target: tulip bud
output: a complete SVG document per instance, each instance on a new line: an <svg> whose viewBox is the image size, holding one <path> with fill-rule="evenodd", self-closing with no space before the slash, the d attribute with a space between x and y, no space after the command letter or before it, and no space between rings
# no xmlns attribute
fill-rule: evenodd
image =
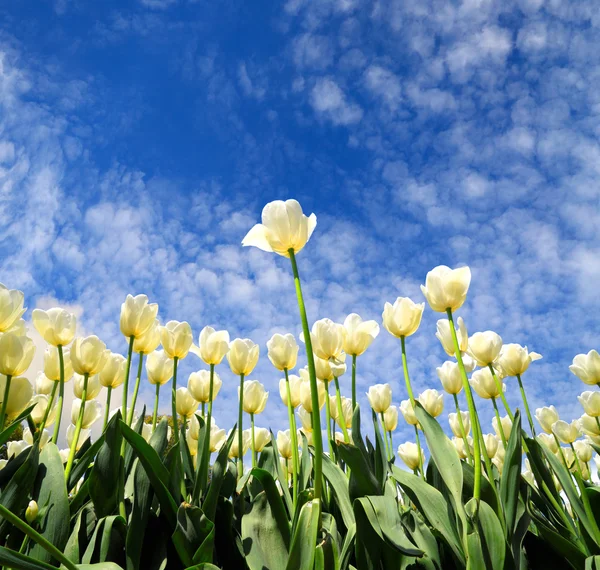
<svg viewBox="0 0 600 570"><path fill-rule="evenodd" d="M264 411L268 398L269 392L265 391L264 385L256 380L246 380L243 385L243 410L249 414L259 414ZM239 386L238 388L238 398L239 396Z"/></svg>
<svg viewBox="0 0 600 570"><path fill-rule="evenodd" d="M492 420L492 426L497 436L501 439L501 434L500 430L501 428L503 433L506 440L509 439L512 428L512 421L509 416L504 416L500 418L501 427L498 423L496 416Z"/></svg>
<svg viewBox="0 0 600 570"><path fill-rule="evenodd" d="M403 400L400 405L400 410L406 422L410 425L419 426L418 420L417 420L415 412L410 400Z"/></svg>
<svg viewBox="0 0 600 570"><path fill-rule="evenodd" d="M334 439L336 443L338 445L346 443L344 434L341 432L336 431L334 434ZM347 431L349 442L349 443L353 443L352 437L351 430L348 429Z"/></svg>
<svg viewBox="0 0 600 570"><path fill-rule="evenodd" d="M470 417L468 412L462 411L460 413L465 434L463 434L460 423L458 417L457 413L450 413L448 416L449 423L451 430L455 436L461 438L469 434L471 426L470 423Z"/></svg>
<svg viewBox="0 0 600 570"><path fill-rule="evenodd" d="M486 399L497 398L500 394L497 384L490 371L489 368L482 368L472 373L471 379L468 381L473 389L481 398ZM502 385L503 392L506 386Z"/></svg>
<svg viewBox="0 0 600 570"><path fill-rule="evenodd" d="M96 401L85 402L84 413L82 421L82 429L88 429L101 417L102 411L102 405ZM82 400L77 398L73 400L71 412L71 422L76 425L79 417Z"/></svg>
<svg viewBox="0 0 600 570"><path fill-rule="evenodd" d="M187 388L181 387L176 390L176 413L188 419L194 415L198 409L199 402L195 400ZM173 417L174 422L177 420Z"/></svg>
<svg viewBox="0 0 600 570"><path fill-rule="evenodd" d="M589 443L585 441L579 440L581 441L575 441L573 445L576 453L579 460L585 463L589 462L591 459L593 454L593 450Z"/></svg>
<svg viewBox="0 0 600 570"><path fill-rule="evenodd" d="M141 337L155 322L158 311L158 305L154 303L149 303L146 295L141 294L134 297L128 293L125 302L121 305L120 324L120 328L123 335L127 338L133 337L136 338Z"/></svg>
<svg viewBox="0 0 600 570"><path fill-rule="evenodd" d="M38 332L47 343L53 346L66 346L73 340L76 330L76 319L75 315L61 308L52 308L47 311L36 309L32 311L32 321L34 326Z"/></svg>
<svg viewBox="0 0 600 570"><path fill-rule="evenodd" d="M390 406L384 413L383 423L386 431L391 432L395 430L397 426L398 422L398 408L395 406Z"/></svg>
<svg viewBox="0 0 600 570"><path fill-rule="evenodd" d="M23 306L24 304L24 295L22 291L16 290L10 290L0 283L0 332L3 333L7 332L19 320L26 310Z"/></svg>
<svg viewBox="0 0 600 570"><path fill-rule="evenodd" d="M75 372L82 375L87 374L91 376L98 374L102 369L111 351L106 349L106 345L95 334L87 337L77 337L74 341L70 351L70 356L72 365Z"/></svg>
<svg viewBox="0 0 600 570"><path fill-rule="evenodd" d="M498 357L498 364L507 376L515 376L523 374L528 368L531 363L542 358L540 354L533 352L529 352L527 348L517 344L505 344L502 348Z"/></svg>
<svg viewBox="0 0 600 570"><path fill-rule="evenodd" d="M219 450L226 441L227 439L226 433L224 429L219 429L216 423L211 422L209 449L211 453Z"/></svg>
<svg viewBox="0 0 600 570"><path fill-rule="evenodd" d="M296 408L300 403L300 388L302 381L299 376L291 374L288 375L289 382L291 405L292 408ZM284 405L288 406L287 390L285 377L284 379L280 379L279 386L279 393Z"/></svg>
<svg viewBox="0 0 600 570"><path fill-rule="evenodd" d="M286 459L290 459L292 456L292 445L290 433L290 429L283 431L277 431L277 446L280 456Z"/></svg>
<svg viewBox="0 0 600 570"><path fill-rule="evenodd" d="M274 334L267 343L268 357L272 364L280 371L293 369L296 366L299 347L293 335L288 333L284 335L278 334Z"/></svg>
<svg viewBox="0 0 600 570"><path fill-rule="evenodd" d="M45 416L48 407L50 403L50 399L49 396L42 394L38 394L32 398L27 406L36 404L30 414L32 420L36 426L41 424ZM48 414L45 425L46 427L51 426L54 422L57 409L55 405Z"/></svg>
<svg viewBox="0 0 600 570"><path fill-rule="evenodd" d="M32 340L26 336L19 336L14 333L6 332L0 336L0 374L15 376L19 376L25 372L29 367L35 353L35 346Z"/></svg>
<svg viewBox="0 0 600 570"><path fill-rule="evenodd" d="M502 337L493 331L477 332L468 339L468 352L475 360L480 367L485 367L494 362L498 356L502 347Z"/></svg>
<svg viewBox="0 0 600 570"><path fill-rule="evenodd" d="M390 385L386 383L387 384L377 384L369 387L367 394L372 410L379 414L385 412L390 407L392 398L392 391Z"/></svg>
<svg viewBox="0 0 600 570"><path fill-rule="evenodd" d="M331 416L341 429L343 427L350 428L352 425L353 411L351 399L343 396L341 396L341 403L344 427L342 424L342 419L339 415L339 411L337 405L337 398L334 396L330 396L330 402Z"/></svg>
<svg viewBox="0 0 600 570"><path fill-rule="evenodd" d="M364 321L357 313L352 313L346 317L344 323L345 333L343 350L348 354L356 356L362 355L379 334L379 326L375 320Z"/></svg>
<svg viewBox="0 0 600 570"><path fill-rule="evenodd" d="M295 200L289 200L283 201L277 200L267 204L262 210L262 224L255 224L242 241L242 246L253 246L268 252L274 252L288 258L290 248L296 253L302 250L311 236L316 226L317 220L315 214L311 214L309 217L305 216L299 203Z"/></svg>
<svg viewBox="0 0 600 570"><path fill-rule="evenodd" d="M467 449L472 449L472 438L468 435L466 442L463 438L459 437L453 437L451 440L461 460L462 459L466 459L468 456Z"/></svg>
<svg viewBox="0 0 600 570"><path fill-rule="evenodd" d="M459 394L463 388L461 373L457 362L447 361L440 367L436 367L436 371L445 391L450 394Z"/></svg>
<svg viewBox="0 0 600 570"><path fill-rule="evenodd" d="M254 431L254 444L256 452L261 452L264 448L271 440L271 435L270 431L266 428L260 428L256 427Z"/></svg>
<svg viewBox="0 0 600 570"><path fill-rule="evenodd" d="M384 328L391 334L398 338L410 336L416 332L420 325L425 303L416 304L411 299L404 297L398 297L392 306L389 302L385 303L382 316Z"/></svg>
<svg viewBox="0 0 600 570"><path fill-rule="evenodd" d="M552 426L555 422L559 420L559 415L555 407L552 405L548 407L537 408L535 412L536 419L544 431L548 434L552 434Z"/></svg>
<svg viewBox="0 0 600 570"><path fill-rule="evenodd" d="M196 400L201 403L208 403L210 400L210 371L205 370L201 370L196 372L191 373L188 379L188 389L194 398ZM219 375L215 372L213 372L213 401L215 400L222 386L222 381Z"/></svg>
<svg viewBox="0 0 600 570"><path fill-rule="evenodd" d="M555 439L552 434L546 433L541 433L536 438L541 444L546 446L549 449L555 454L558 453L558 446Z"/></svg>
<svg viewBox="0 0 600 570"><path fill-rule="evenodd" d="M584 391L578 398L586 414L592 417L600 417L600 392L588 391Z"/></svg>
<svg viewBox="0 0 600 570"><path fill-rule="evenodd" d="M154 323L141 335L134 339L133 348L133 352L148 355L157 349L161 342L161 328L158 319L155 319Z"/></svg>
<svg viewBox="0 0 600 570"><path fill-rule="evenodd" d="M100 393L102 386L98 374L88 377L87 386L86 401L94 400ZM78 374L74 375L73 392L76 398L83 398L83 390L85 381L85 377Z"/></svg>
<svg viewBox="0 0 600 570"><path fill-rule="evenodd" d="M497 437L493 434L484 434L483 437L486 452L487 456L491 459L496 455L499 443Z"/></svg>
<svg viewBox="0 0 600 570"><path fill-rule="evenodd" d="M600 428L598 419L590 416L584 413L579 420L579 424L580 428L586 435L591 436L600 436Z"/></svg>
<svg viewBox="0 0 600 570"><path fill-rule="evenodd" d="M48 379L57 382L60 380L60 361L58 349L52 346L48 346L44 353L44 373ZM64 378L65 383L73 377L73 369L70 356L70 350L63 348L63 356Z"/></svg>
<svg viewBox="0 0 600 570"><path fill-rule="evenodd" d="M243 374L247 376L252 373L259 359L259 346L249 339L236 338L229 345L229 351L227 357L231 370L235 375L239 375Z"/></svg>
<svg viewBox="0 0 600 570"><path fill-rule="evenodd" d="M153 385L164 385L172 378L174 370L174 362L163 350L158 350L149 354L146 361L146 370L149 383Z"/></svg>
<svg viewBox="0 0 600 570"><path fill-rule="evenodd" d="M104 366L98 376L100 384L105 387L114 389L122 385L124 381L126 373L126 368L127 360L123 355L110 352L107 358Z"/></svg>
<svg viewBox="0 0 600 570"><path fill-rule="evenodd" d="M562 443L567 444L573 443L580 435L579 423L575 419L572 423L568 423L562 420L559 420L552 425L552 431Z"/></svg>
<svg viewBox="0 0 600 570"><path fill-rule="evenodd" d="M13 420L28 406L33 396L33 387L27 378L23 377L13 377L11 380L6 408L6 416L8 420ZM0 406L3 403L6 384L6 376L0 375Z"/></svg>
<svg viewBox="0 0 600 570"><path fill-rule="evenodd" d="M199 337L199 347L192 345L191 351L201 358L206 364L210 364L219 365L229 350L229 334L226 330L217 331L210 326L206 326L202 330Z"/></svg>
<svg viewBox="0 0 600 570"><path fill-rule="evenodd" d="M193 336L191 326L186 322L181 322L173 320L166 323L166 325L160 328L160 337L165 353L171 358L178 358L180 361L186 357L193 343Z"/></svg>
<svg viewBox="0 0 600 570"><path fill-rule="evenodd" d="M51 380L42 372L38 372L36 377L35 384L35 392L40 395L50 395L55 384L55 382Z"/></svg>
<svg viewBox="0 0 600 570"><path fill-rule="evenodd" d="M242 430L242 444L243 448L242 451L242 457L248 450L250 445L250 441L251 437L250 430ZM232 440L232 444L229 450L229 458L235 458L239 456L239 447L238 443L237 428L236 430L236 434ZM230 430L229 434L230 436L231 432Z"/></svg>
<svg viewBox="0 0 600 570"><path fill-rule="evenodd" d="M334 358L339 358L343 350L345 341L346 331L343 325L334 322L330 319L326 318L317 321L312 325L311 335L312 347L315 355L322 359L327 360ZM300 339L304 340L303 334Z"/></svg>
<svg viewBox="0 0 600 570"><path fill-rule="evenodd" d="M300 370L301 380L299 394L300 392L300 400L301 404L306 411L311 412L313 411L311 386L309 378L308 369L304 368ZM320 410L325 403L326 393L326 387L324 382L316 382L319 408Z"/></svg>
<svg viewBox="0 0 600 570"><path fill-rule="evenodd" d="M441 319L436 322L437 328L436 337L437 337L446 353L450 356L455 356L455 351L454 342L448 319ZM456 331L460 352L466 352L468 348L468 337L467 330L462 317L458 317L457 322L458 327Z"/></svg>
<svg viewBox="0 0 600 570"><path fill-rule="evenodd" d="M31 524L37 519L39 511L38 505L36 501L31 500L28 505L25 514L26 521Z"/></svg>
<svg viewBox="0 0 600 570"><path fill-rule="evenodd" d="M471 279L471 273L469 267L462 267L453 270L446 266L441 265L428 272L426 279L426 284L421 286L421 290L433 311L444 312L448 309L455 311L463 305L468 291Z"/></svg>
<svg viewBox="0 0 600 570"><path fill-rule="evenodd" d="M600 384L600 356L596 350L592 350L585 354L580 354L574 357L572 364L569 368L573 374L574 374L587 385L595 385Z"/></svg>
<svg viewBox="0 0 600 570"><path fill-rule="evenodd" d="M443 409L443 394L434 389L428 389L419 395L418 400L426 411L434 418L438 416L442 413Z"/></svg>
<svg viewBox="0 0 600 570"><path fill-rule="evenodd" d="M397 451L399 456L409 469L414 470L418 468L424 461L422 455L420 457L418 447L415 443L407 442L399 446Z"/></svg>

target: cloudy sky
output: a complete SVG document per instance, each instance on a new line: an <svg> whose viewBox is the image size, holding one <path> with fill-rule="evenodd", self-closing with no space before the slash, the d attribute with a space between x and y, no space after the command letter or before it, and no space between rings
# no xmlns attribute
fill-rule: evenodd
<svg viewBox="0 0 600 570"><path fill-rule="evenodd" d="M60 304L78 311L82 331L99 335L115 352L127 350L118 328L119 307L127 293L145 293L160 305L160 319L189 320L196 334L207 324L260 342L262 359L253 376L266 384L272 397L258 424L283 429L287 416L276 390L279 376L266 359L266 341L275 332L300 332L290 268L286 259L239 245L267 201L294 197L319 219L314 236L299 258L311 320L326 317L341 321L350 311L380 321L384 302L403 296L423 301L419 288L428 270L439 264L471 266L473 278L467 302L460 312L471 331L494 329L508 342L518 342L544 355L523 377L533 406L554 403L567 419L581 414L576 396L585 386L567 370L573 355L600 347L598 290L600 279L600 51L600 16L594 1L528 0L403 1L323 0L276 2L149 0L87 2L80 0L5 2L0 9L0 281L25 292L29 309ZM398 342L384 331L358 363L361 399L369 383L391 382L395 403L405 399ZM407 343L415 391L440 386L434 369L447 358L434 336L437 316L427 307L420 330ZM214 406L218 425L228 428L235 420L237 379L222 364L223 389ZM202 363L191 354L182 364L182 382ZM490 430L490 402L480 402L485 432ZM515 381L508 380L510 404L519 405ZM401 421L395 443L412 435ZM145 384L142 397L150 405L153 391ZM349 395L349 377L341 379L344 392Z"/></svg>

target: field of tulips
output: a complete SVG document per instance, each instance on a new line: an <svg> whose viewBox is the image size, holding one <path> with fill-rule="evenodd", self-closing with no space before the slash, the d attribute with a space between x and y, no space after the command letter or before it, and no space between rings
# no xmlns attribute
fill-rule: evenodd
<svg viewBox="0 0 600 570"><path fill-rule="evenodd" d="M584 391L579 398L584 414L570 423L560 420L553 405L531 411L526 397L527 369L542 356L489 331L468 335L464 319L454 316L467 300L471 276L469 268L436 267L426 275L421 304L403 296L383 307L382 326L397 340L406 392L399 406L394 406L389 384L371 385L367 395L371 409L359 409L356 390L361 358L380 332L379 324L351 313L341 325L325 318L308 325L296 256L309 241L316 224L316 215L305 216L296 200L270 202L241 243L289 258L293 275L307 366L298 366L299 346L293 334L275 334L266 344L268 358L280 377L279 396L288 413L289 429L276 432L255 427L255 416L274 403L262 383L249 379L259 359L259 345L206 326L196 342L188 322L158 323L158 307L144 295L128 296L121 308L120 329L130 347L126 355L115 354L96 336L78 337L75 316L60 308L32 311L31 323L46 343L43 372L32 382L26 376L36 349L25 322L24 293L0 285L0 439L4 456L0 468L0 565L4 568L43 570L48 568L126 570L193 569L260 570L491 569L495 570L565 568L600 569L600 487L591 479L591 459L600 449L600 391ZM410 380L410 337L417 333L426 304L440 315L436 335L450 358L437 369L441 390L429 389L415 396ZM221 385L218 368L227 364L240 381L238 422L226 432L215 424L213 410ZM600 357L595 350L575 357L570 371L589 386L600 383ZM153 410L146 410L137 400L145 366L147 380L157 391ZM511 410L504 395L506 377L516 377L523 405ZM414 438L393 448L399 413L414 432ZM178 377L178 363L188 357L206 365L184 381ZM490 399L496 415L486 435L476 409ZM172 417L158 415L160 388L170 391ZM111 393L122 391L122 405L111 410ZM61 428L68 424L66 449L59 449ZM443 423L444 394L454 410ZM70 410L64 404L66 389L76 396ZM100 437L90 437L92 425L102 425ZM458 396L463 390L468 409L460 410Z"/></svg>

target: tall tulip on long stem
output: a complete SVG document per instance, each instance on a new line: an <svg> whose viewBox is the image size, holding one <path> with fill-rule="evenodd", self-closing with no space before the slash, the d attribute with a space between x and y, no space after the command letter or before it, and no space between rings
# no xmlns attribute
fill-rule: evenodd
<svg viewBox="0 0 600 570"><path fill-rule="evenodd" d="M62 345L58 345L57 349L59 357L60 377L59 384L59 396L58 401L57 416L54 430L52 439L52 443L56 444L58 438L62 416L63 407L64 403L64 384L65 380L64 359L63 349Z"/></svg>
<svg viewBox="0 0 600 570"><path fill-rule="evenodd" d="M89 374L85 373L84 376L83 388L79 414L77 421L73 438L71 444L65 472L65 481L68 482L72 467L79 438L81 432L85 409L88 385Z"/></svg>
<svg viewBox="0 0 600 570"><path fill-rule="evenodd" d="M297 486L297 479L299 471L299 459L296 423L289 376L288 369L284 367L285 381L286 397L288 412L288 418L290 426L290 434L292 449L292 471L293 493L293 501L294 509L297 502L298 489Z"/></svg>

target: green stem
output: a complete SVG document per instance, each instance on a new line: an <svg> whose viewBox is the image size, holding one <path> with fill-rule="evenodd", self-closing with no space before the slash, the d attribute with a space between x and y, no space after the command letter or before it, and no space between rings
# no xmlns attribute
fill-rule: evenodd
<svg viewBox="0 0 600 570"><path fill-rule="evenodd" d="M331 427L331 413L329 397L329 381L324 381L326 392L325 398L326 410L327 435L328 450L331 456L331 442L332 438Z"/></svg>
<svg viewBox="0 0 600 570"><path fill-rule="evenodd" d="M158 415L159 397L160 389L161 385L157 383L156 386L154 408L153 407L152 427L153 432L156 428Z"/></svg>
<svg viewBox="0 0 600 570"><path fill-rule="evenodd" d="M237 430L238 446L237 469L237 473L238 481L243 475L243 408L244 386L244 375L243 372L240 376L239 401L238 419ZM204 417L204 407L201 411Z"/></svg>
<svg viewBox="0 0 600 570"><path fill-rule="evenodd" d="M473 432L474 458L474 486L473 497L476 502L476 506L477 512L479 507L481 480L481 459L480 442L479 425L477 419L477 412L470 385L467 376L461 354L451 308L446 311L455 348L455 355L458 362L470 416L471 424Z"/></svg>
<svg viewBox="0 0 600 570"><path fill-rule="evenodd" d="M64 367L64 360L63 349L62 345L58 345L57 347L59 358L59 396L58 403L57 416L54 430L53 435L52 442L56 444L59 435L64 399L64 384L65 380L64 375L65 374Z"/></svg>
<svg viewBox="0 0 600 570"><path fill-rule="evenodd" d="M179 442L179 430L176 406L177 375L178 357L174 357L173 362L174 370L173 368L172 389L172 414L173 430L174 440L175 444ZM208 436L207 443L208 443L209 438Z"/></svg>
<svg viewBox="0 0 600 570"><path fill-rule="evenodd" d="M576 463L576 468L582 478L583 476L583 472L581 468L580 462L574 447L573 443L570 443L570 446L574 455L575 465Z"/></svg>
<svg viewBox="0 0 600 570"><path fill-rule="evenodd" d="M290 248L288 252L292 266L296 292L299 309L305 341L311 391L312 407L312 418L314 457L313 461L314 473L314 498L319 500L319 507L322 493L322 460L323 450L321 428L320 413L318 397L316 372L311 338L298 269L295 257L294 249Z"/></svg>
<svg viewBox="0 0 600 570"><path fill-rule="evenodd" d="M384 438L386 454L388 461L392 460L391 459L389 446L386 432L385 425L384 413L382 411L380 414L380 418L382 427L382 431Z"/></svg>
<svg viewBox="0 0 600 570"><path fill-rule="evenodd" d="M207 403L203 402L201 404L201 414L204 420L206 417L206 404Z"/></svg>
<svg viewBox="0 0 600 570"><path fill-rule="evenodd" d="M406 353L405 340L405 336L401 336L402 361L405 383L410 400L413 410L415 407L415 400L411 384L408 368Z"/></svg>
<svg viewBox="0 0 600 570"><path fill-rule="evenodd" d="M488 366L494 380L501 399L508 416L514 422L514 416L509 406L505 396L502 383L498 377L491 363Z"/></svg>
<svg viewBox="0 0 600 570"><path fill-rule="evenodd" d="M425 482L424 464L421 445L420 443L420 439L417 426L415 424L414 426L416 443L418 451L419 463L419 471L421 475L421 477Z"/></svg>
<svg viewBox="0 0 600 570"><path fill-rule="evenodd" d="M112 388L110 385L107 389L106 407L105 412L103 426L103 432L105 431L107 426L110 412L110 405L112 392Z"/></svg>
<svg viewBox="0 0 600 570"><path fill-rule="evenodd" d="M251 422L251 441L252 461L252 465L254 469L257 466L256 461L255 438L255 431L254 414L252 413L250 414Z"/></svg>
<svg viewBox="0 0 600 570"><path fill-rule="evenodd" d="M122 421L126 421L127 417L127 408L128 390L130 371L133 350L134 338L133 334L129 339L129 343L128 356L127 360L125 377L123 385L122 417Z"/></svg>
<svg viewBox="0 0 600 570"><path fill-rule="evenodd" d="M392 431L389 431L388 434L389 434L390 446L390 455L392 459L394 456L393 440L392 435Z"/></svg>
<svg viewBox="0 0 600 570"><path fill-rule="evenodd" d="M345 418L343 414L343 409L341 399L341 395L338 378L334 376L334 380L336 392L336 397L338 412L339 422L338 422L342 429L345 443L349 443L350 441L347 430Z"/></svg>
<svg viewBox="0 0 600 570"><path fill-rule="evenodd" d="M585 485L582 479L582 473L578 458L572 443L571 442L571 447L575 456L575 460L577 463L578 472L574 476L578 486L585 512L591 526L595 541L600 546L600 529L596 521L596 515L591 506Z"/></svg>
<svg viewBox="0 0 600 570"><path fill-rule="evenodd" d="M203 492L206 490L206 486L208 482L208 472L210 465L210 435L212 419L213 396L214 384L214 377L215 365L210 363L209 397L208 408L208 412L206 420L206 423L203 454L206 459L203 464L204 468L204 472L200 474L201 476L201 484L198 490Z"/></svg>
<svg viewBox="0 0 600 570"><path fill-rule="evenodd" d="M141 381L144 353L140 351L139 357L137 373L132 402L129 414L127 421L127 425L130 427L133 421L134 413L140 385Z"/></svg>
<svg viewBox="0 0 600 570"><path fill-rule="evenodd" d="M82 426L86 401L89 375L87 372L84 376L83 388L80 408L76 426L72 442L71 443L68 459L65 471L65 481L68 482L74 459L77 447L77 445Z"/></svg>
<svg viewBox="0 0 600 570"><path fill-rule="evenodd" d="M491 398L494 409L496 419L498 426L498 428L504 449L508 448L507 447L507 442L506 438L502 424L499 412L495 398Z"/></svg>
<svg viewBox="0 0 600 570"><path fill-rule="evenodd" d="M352 408L354 412L357 404L356 389L356 369L357 355L353 353L352 358Z"/></svg>
<svg viewBox="0 0 600 570"><path fill-rule="evenodd" d="M463 440L468 462L473 464L473 459L471 455L470 448L468 444L468 434L464 426L464 422L463 422L457 394L453 394L454 403L455 403L456 412Z"/></svg>
<svg viewBox="0 0 600 570"><path fill-rule="evenodd" d="M517 374L517 378L521 393L526 412L528 419L533 438L537 437L536 436L535 427L532 418L528 402L522 382L521 378L519 374Z"/></svg>
<svg viewBox="0 0 600 570"><path fill-rule="evenodd" d="M46 408L43 419L38 428L38 431L40 438L42 433L45 428L50 412L52 408L58 387L59 387L57 382L53 382L53 386L47 408Z"/></svg>
<svg viewBox="0 0 600 570"><path fill-rule="evenodd" d="M288 408L288 413L289 419L293 461L292 466L293 470L292 474L293 494L293 507L294 513L297 502L298 490L297 479L299 471L299 464L298 447L296 423L294 409L292 405L291 392L288 370L284 369L286 385L286 389Z"/></svg>
<svg viewBox="0 0 600 570"><path fill-rule="evenodd" d="M9 395L10 387L12 378L11 374L6 376L5 388L3 396L3 400L0 415L0 430L3 429L5 420L6 411Z"/></svg>
<svg viewBox="0 0 600 570"><path fill-rule="evenodd" d="M20 530L49 553L52 557L58 561L68 570L78 570L77 566L72 562L57 548L44 537L36 531L29 525L9 510L3 505L0 504L0 516L5 519Z"/></svg>

